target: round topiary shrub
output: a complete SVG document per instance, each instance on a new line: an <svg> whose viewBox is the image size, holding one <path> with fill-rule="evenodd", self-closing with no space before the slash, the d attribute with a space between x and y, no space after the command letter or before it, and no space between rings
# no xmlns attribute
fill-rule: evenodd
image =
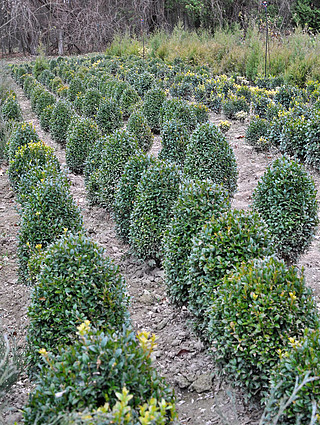
<svg viewBox="0 0 320 425"><path fill-rule="evenodd" d="M99 106L101 101L102 95L98 89L92 88L86 91L83 97L82 102L82 110L83 114L87 116L87 117L94 118L97 113Z"/></svg>
<svg viewBox="0 0 320 425"><path fill-rule="evenodd" d="M116 190L113 208L113 215L116 225L116 229L118 236L126 242L129 240L130 218L134 206L136 195L137 187L141 179L142 173L157 161L152 156L148 156L144 153L141 152L136 155L131 157L126 164L118 186Z"/></svg>
<svg viewBox="0 0 320 425"><path fill-rule="evenodd" d="M124 117L127 118L137 109L137 105L141 103L141 99L139 95L134 88L130 87L127 87L123 92L120 98L120 106Z"/></svg>
<svg viewBox="0 0 320 425"><path fill-rule="evenodd" d="M208 180L186 180L182 184L178 198L173 206L172 213L172 219L169 224L165 233L164 242L164 258L163 262L165 273L165 279L167 287L167 291L172 301L178 304L186 304L189 297L188 274L187 276L189 264L188 261L192 246L193 237L197 235L203 226L203 224L213 216L217 217L223 212L230 208L230 203L227 192L223 189L221 185L217 185Z"/></svg>
<svg viewBox="0 0 320 425"><path fill-rule="evenodd" d="M166 100L163 104L161 111L161 122L164 123L173 119L181 121L185 127L188 132L190 132L194 130L197 124L197 120L195 111L193 107L187 101L180 99L175 98Z"/></svg>
<svg viewBox="0 0 320 425"><path fill-rule="evenodd" d="M39 349L45 347L51 351L56 351L57 346L71 344L74 339L74 328L88 319L96 327L101 329L110 328L121 330L124 324L128 323L128 298L126 294L124 279L119 272L118 268L110 259L105 257L102 249L93 241L82 234L76 234L66 233L48 247L42 257L28 313L30 324L28 330L28 359L34 366L39 360Z"/></svg>
<svg viewBox="0 0 320 425"><path fill-rule="evenodd" d="M255 117L255 118L251 120L249 125L246 130L245 139L248 143L254 147L257 151L265 150L268 146L268 144L264 146L261 146L261 142L260 144L259 141L261 137L268 138L268 131L270 127L270 123L265 119L263 118Z"/></svg>
<svg viewBox="0 0 320 425"><path fill-rule="evenodd" d="M38 83L36 79L30 74L28 74L24 80L23 89L28 99L30 99L33 89Z"/></svg>
<svg viewBox="0 0 320 425"><path fill-rule="evenodd" d="M88 153L97 140L101 135L99 128L95 121L90 118L84 118L76 116L72 120L68 129L66 140L66 162L69 168L75 173L81 173L83 172Z"/></svg>
<svg viewBox="0 0 320 425"><path fill-rule="evenodd" d="M106 142L101 153L101 160L99 168L98 179L97 183L99 188L98 203L109 210L112 210L116 187L119 182L127 160L136 153L138 149L138 145L135 138L125 130L118 130L106 138ZM88 190L90 183L86 185ZM92 196L96 196L94 192ZM91 176L88 181L90 182Z"/></svg>
<svg viewBox="0 0 320 425"><path fill-rule="evenodd" d="M145 152L149 151L152 145L154 137L145 117L141 111L142 110L137 110L130 115L126 128L128 132L132 134L137 140L140 149L141 149Z"/></svg>
<svg viewBox="0 0 320 425"><path fill-rule="evenodd" d="M162 247L164 233L172 215L172 206L178 195L181 178L180 172L174 164L158 161L144 172L138 185L134 205L131 216L131 223L129 233L129 242L135 254L140 258L144 259L151 258L158 262L162 258L163 252L163 245Z"/></svg>
<svg viewBox="0 0 320 425"><path fill-rule="evenodd" d="M162 138L162 148L160 152L158 158L164 160L173 161L183 166L185 160L185 156L187 145L189 138L189 132L184 123L180 120L172 119L172 120L165 122L162 126L161 134Z"/></svg>
<svg viewBox="0 0 320 425"><path fill-rule="evenodd" d="M192 110L194 111L196 118L197 125L198 124L202 124L208 121L209 121L209 108L205 105L201 103L193 103L189 105Z"/></svg>
<svg viewBox="0 0 320 425"><path fill-rule="evenodd" d="M19 184L21 179L31 171L34 166L44 166L48 163L54 164L59 171L60 169L60 165L58 160L54 152L54 149L46 145L44 142L41 141L37 143L29 143L23 146L17 150L13 158L10 160L8 173L10 182L14 190L19 190Z"/></svg>
<svg viewBox="0 0 320 425"><path fill-rule="evenodd" d="M268 391L271 372L279 360L279 353L289 347L290 338L299 338L303 333L304 328L318 326L318 317L315 303L310 289L306 288L303 276L299 276L295 267L287 268L283 262L271 257L261 260L254 260L242 265L237 271L226 277L213 298L209 309L210 321L208 332L215 360L221 365L226 373L233 376L238 384L246 388L250 396L265 396Z"/></svg>
<svg viewBox="0 0 320 425"><path fill-rule="evenodd" d="M15 121L21 121L22 119L22 114L20 106L14 94L10 94L12 95L9 95L1 106L1 114L4 121L14 120Z"/></svg>
<svg viewBox="0 0 320 425"><path fill-rule="evenodd" d="M84 91L84 85L82 79L81 79L78 77L74 77L70 82L69 86L68 95L68 100L72 102L74 101L79 93L83 93Z"/></svg>
<svg viewBox="0 0 320 425"><path fill-rule="evenodd" d="M53 93L57 94L59 89L64 86L62 79L58 76L57 76L52 80L51 81L50 88Z"/></svg>
<svg viewBox="0 0 320 425"><path fill-rule="evenodd" d="M70 103L64 100L60 100L56 102L51 115L50 124L50 131L51 135L55 141L63 145L64 145L66 141L67 131L74 113Z"/></svg>
<svg viewBox="0 0 320 425"><path fill-rule="evenodd" d="M143 104L142 109L142 114L146 117L148 124L153 132L159 132L160 130L161 111L163 103L166 99L166 95L163 89L157 88L153 88L146 93Z"/></svg>
<svg viewBox="0 0 320 425"><path fill-rule="evenodd" d="M214 124L206 123L197 127L190 139L187 147L184 170L186 174L192 178L205 179L210 179L215 183L222 184L228 190L231 196L235 192L237 184L237 176L238 176L236 159L233 150L220 130Z"/></svg>
<svg viewBox="0 0 320 425"><path fill-rule="evenodd" d="M284 350L279 350L280 360L271 376L271 385L270 394L261 424L264 425L271 425L275 419L279 414L278 425L294 425L298 423L304 424L308 424L312 423L312 417L319 419L313 423L319 423L320 377L320 364L319 360L320 344L320 329L312 330L306 330L302 339L298 340L292 337L288 340L291 347ZM291 403L288 399L292 397Z"/></svg>
<svg viewBox="0 0 320 425"><path fill-rule="evenodd" d="M228 119L235 119L237 113L242 111L248 113L249 113L250 109L250 102L248 102L244 96L237 96L231 93L229 93L229 94L223 101L222 105L222 109L224 113Z"/></svg>
<svg viewBox="0 0 320 425"><path fill-rule="evenodd" d="M41 127L44 131L49 132L50 130L50 124L51 120L52 112L54 108L54 104L51 104L44 108L40 116L40 123Z"/></svg>
<svg viewBox="0 0 320 425"><path fill-rule="evenodd" d="M186 283L189 290L189 308L195 316L198 323L198 329L205 332L208 320L207 310L211 303L216 290L221 283L225 275L232 271L243 262L256 258L261 258L267 255L273 254L270 237L266 227L257 213L252 212L248 212L240 210L232 210L223 214L218 217L214 215L211 220L204 224L199 234L194 237L193 244L189 259L188 278Z"/></svg>
<svg viewBox="0 0 320 425"><path fill-rule="evenodd" d="M40 96L46 91L44 87L39 83L33 87L30 98L32 110L35 111L36 107L36 105Z"/></svg>
<svg viewBox="0 0 320 425"><path fill-rule="evenodd" d="M17 124L8 140L8 155L9 159L13 159L16 152L19 148L29 143L37 143L41 141L32 123L23 122Z"/></svg>
<svg viewBox="0 0 320 425"><path fill-rule="evenodd" d="M102 133L107 135L120 128L123 124L123 118L121 110L117 103L112 99L103 99L101 102L96 115L96 121Z"/></svg>
<svg viewBox="0 0 320 425"><path fill-rule="evenodd" d="M41 116L41 114L46 107L50 105L53 105L56 101L54 95L52 95L49 91L45 90L38 96L35 106L35 113L39 116Z"/></svg>
<svg viewBox="0 0 320 425"><path fill-rule="evenodd" d="M68 413L75 410L80 412L86 408L93 409L103 407L107 399L112 406L118 401L116 393L121 392L124 386L132 396L130 407L134 410L151 398L162 399L168 402L174 402L174 396L172 391L152 366L151 355L151 350L145 342L141 347L132 331L125 329L121 332L115 332L111 329L107 329L103 332L90 327L90 323L86 322L78 327L78 340L71 346L60 348L57 355L49 354L45 349L41 350L44 364L39 373L36 380L36 387L32 393L24 410L24 425L34 425L35 421L40 425L46 425L60 413ZM171 423L169 417L167 422L162 423ZM153 341L149 339L151 345Z"/></svg>
<svg viewBox="0 0 320 425"><path fill-rule="evenodd" d="M19 278L22 283L27 283L29 278L28 274L27 265L31 255L35 252L36 246L41 244L44 249L67 229L73 232L77 232L82 231L82 219L79 208L75 204L68 188L60 182L54 179L51 181L46 180L38 183L30 195L27 202L23 205L21 212L21 219L19 235L18 253L19 263Z"/></svg>
<svg viewBox="0 0 320 425"><path fill-rule="evenodd" d="M312 240L318 221L318 210L316 198L316 189L313 179L308 174L302 165L283 156L272 163L263 176L253 194L253 207L259 212L266 223L270 231L276 252L287 262L295 262L302 253L306 251Z"/></svg>

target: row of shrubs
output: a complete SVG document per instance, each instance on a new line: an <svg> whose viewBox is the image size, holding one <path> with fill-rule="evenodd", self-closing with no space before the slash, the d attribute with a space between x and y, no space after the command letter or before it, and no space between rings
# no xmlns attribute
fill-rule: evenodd
<svg viewBox="0 0 320 425"><path fill-rule="evenodd" d="M230 151L222 155L221 146L229 147L216 127L205 123L196 129L192 135L195 166L185 169L149 157L141 152L122 165L123 175L120 171L117 179L120 183L112 194L113 210L119 235L129 242L134 252L142 258L153 258L164 263L169 296L175 301L186 305L194 312L198 329L212 345L216 359L252 396L267 397L271 375L275 384L265 417L266 421L275 416L285 404L281 397L295 391L295 378L298 366L293 364L287 375L285 392L279 381L284 368L288 369L288 364L293 349L299 347L300 342L296 342L302 335L304 329L313 329L302 344L304 348L299 379L309 381L305 373L308 354L319 340L318 317L312 294L305 286L304 279L294 267L288 267L273 255L275 250L288 261L294 261L309 244L318 220L314 184L302 166L285 157L275 163L266 173L254 195L254 206L266 219L271 236L255 212L230 211L230 196L233 192L231 182L234 177L230 171L235 168ZM316 380L304 383L307 390L294 405L285 410L281 420L285 423L294 423L300 414L305 419L311 416L313 397L318 392ZM114 141L112 150L108 144L108 167L101 173L107 182L104 188L111 188L109 175L117 157L126 154L127 145ZM229 170L221 181L204 180L212 168L214 178L221 177L222 171ZM202 146L201 140L210 142L203 143L211 155L199 155L197 148ZM226 166L218 168L222 158L229 158ZM302 202L293 202L298 193ZM312 371L317 376L319 372L316 366ZM196 170L199 174L188 172L189 168ZM287 363L279 363L279 355ZM99 159L100 144L95 159ZM271 373L276 366L280 372ZM286 207L279 209L279 202ZM204 165L198 163L204 157ZM218 183L225 183L223 189Z"/></svg>
<svg viewBox="0 0 320 425"><path fill-rule="evenodd" d="M75 205L70 192L70 184L66 172L62 170L53 150L42 142L31 124L23 122L16 124L8 142L9 178L19 203L20 225L18 248L19 272L19 281L32 286L31 304L28 313L30 321L27 338L27 364L36 384L23 411L25 424L74 423L102 423L157 424L172 423L175 418L174 396L172 391L154 369L150 360L155 338L145 333L135 335L131 327L128 309L128 298L124 280L117 267L91 239L86 236L79 208Z"/></svg>

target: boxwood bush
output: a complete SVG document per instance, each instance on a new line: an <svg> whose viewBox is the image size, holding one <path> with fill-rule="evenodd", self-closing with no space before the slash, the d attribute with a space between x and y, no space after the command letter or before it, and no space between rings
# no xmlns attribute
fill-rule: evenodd
<svg viewBox="0 0 320 425"><path fill-rule="evenodd" d="M58 346L74 343L74 328L88 319L96 327L101 329L110 328L121 330L124 324L128 324L128 298L126 294L124 279L119 272L118 268L109 258L105 257L102 249L93 241L82 234L66 233L48 247L41 259L40 272L36 275L35 284L28 313L30 324L28 330L28 359L34 365L40 360L39 349L44 348L55 352Z"/></svg>
<svg viewBox="0 0 320 425"><path fill-rule="evenodd" d="M161 116L161 112L162 106L166 99L166 95L163 89L157 88L150 89L145 95L142 110L143 115L146 117L148 124L153 132L160 132Z"/></svg>
<svg viewBox="0 0 320 425"><path fill-rule="evenodd" d="M78 77L74 77L70 82L69 86L68 95L68 100L72 102L75 100L78 94L79 93L83 93L84 91L84 85L82 79Z"/></svg>
<svg viewBox="0 0 320 425"><path fill-rule="evenodd" d="M260 260L255 260L242 264L240 268L232 274L225 277L216 294L209 309L210 315L209 334L215 360L221 365L226 373L232 375L238 384L246 388L250 396L265 396L268 391L271 372L279 360L279 351L289 348L290 338L299 338L303 333L304 328L317 326L318 320L316 307L311 290L306 288L303 275L299 276L297 270L293 267L287 268L284 262L271 257ZM285 386L289 375L287 370L287 376L282 376Z"/></svg>
<svg viewBox="0 0 320 425"><path fill-rule="evenodd" d="M52 95L49 91L45 90L38 96L35 106L35 113L40 117L43 111L47 106L52 105L56 102L54 95Z"/></svg>
<svg viewBox="0 0 320 425"><path fill-rule="evenodd" d="M184 163L187 145L190 136L188 130L183 122L179 120L174 119L165 122L162 126L161 134L162 140L162 148L159 154L159 159L171 161L175 162L183 166Z"/></svg>
<svg viewBox="0 0 320 425"><path fill-rule="evenodd" d="M312 331L306 330L302 339L297 340L294 338L290 338L290 346L284 350L279 350L280 360L271 376L271 393L268 399L263 419L261 423L265 425L271 424L279 414L278 425L294 425L298 423L305 424L311 423L312 413L314 417L319 418L320 410L319 399L320 401L320 364L319 360L320 344L320 328ZM293 397L292 401L285 409L285 404L292 395ZM313 405L317 406L313 413ZM303 387L297 391L299 386Z"/></svg>
<svg viewBox="0 0 320 425"><path fill-rule="evenodd" d="M29 276L27 266L31 255L35 252L36 246L41 244L44 249L67 229L73 232L77 232L82 230L82 219L79 208L75 204L69 190L63 183L54 179L51 181L46 180L37 184L27 202L23 206L21 213L21 219L19 235L18 253L19 263L19 278L21 282L28 283Z"/></svg>
<svg viewBox="0 0 320 425"><path fill-rule="evenodd" d="M111 133L115 130L120 128L123 124L123 117L122 112L117 102L112 99L102 99L96 115L96 121L100 129L103 133L107 135Z"/></svg>
<svg viewBox="0 0 320 425"><path fill-rule="evenodd" d="M135 109L137 109L137 106L142 103L142 101L139 95L133 87L127 87L123 92L121 96L119 101L120 105L124 118L128 118Z"/></svg>
<svg viewBox="0 0 320 425"><path fill-rule="evenodd" d="M75 173L81 173L83 172L88 153L97 140L101 135L100 131L96 122L90 118L85 118L76 116L71 120L66 137L66 162L69 168Z"/></svg>
<svg viewBox="0 0 320 425"><path fill-rule="evenodd" d="M13 158L17 150L24 145L32 142L37 143L41 141L32 123L22 122L15 125L14 129L10 136L8 140L8 155L9 159Z"/></svg>
<svg viewBox="0 0 320 425"><path fill-rule="evenodd" d="M43 85L39 83L35 85L34 86L31 93L30 99L31 103L31 107L34 112L35 112L37 103L40 96L46 91Z"/></svg>
<svg viewBox="0 0 320 425"><path fill-rule="evenodd" d="M83 97L82 104L82 112L88 117L94 118L97 113L99 106L101 101L102 95L98 89L94 88L89 88L85 93Z"/></svg>
<svg viewBox="0 0 320 425"><path fill-rule="evenodd" d="M263 137L267 139L268 137L268 132L270 125L270 124L267 120L263 118L255 117L255 118L251 120L246 130L245 136L245 140L251 145L258 151L264 150L268 148L269 144L268 143L264 146L259 143L260 138Z"/></svg>
<svg viewBox="0 0 320 425"><path fill-rule="evenodd" d="M125 130L116 130L112 135L108 136L102 152L101 153L101 161L100 163L97 183L99 188L98 201L100 205L110 210L112 209L116 187L120 179L126 163L130 157L134 155L138 149L138 145L135 138ZM87 189L90 189L90 180L96 176L91 176L87 182ZM91 194L89 190L88 195L90 198ZM94 197L96 193L92 193Z"/></svg>
<svg viewBox="0 0 320 425"><path fill-rule="evenodd" d="M131 223L130 218L134 206L136 195L137 187L141 179L142 173L157 161L152 156L148 156L144 153L141 152L131 157L126 164L118 186L116 190L113 208L113 215L116 225L116 229L118 236L126 242L128 242L130 223Z"/></svg>
<svg viewBox="0 0 320 425"><path fill-rule="evenodd" d="M17 121L21 121L22 119L22 114L20 106L14 94L10 94L6 99L1 106L0 110L3 120L7 121L12 120Z"/></svg>
<svg viewBox="0 0 320 425"><path fill-rule="evenodd" d="M128 120L127 127L126 126L127 131L133 135L137 140L140 149L141 149L145 152L149 151L153 143L154 137L151 130L150 126L148 124L146 119L141 110L137 110L131 114Z"/></svg>
<svg viewBox="0 0 320 425"><path fill-rule="evenodd" d="M78 327L79 339L71 346L61 347L57 356L42 350L45 365L42 367L36 380L36 387L30 395L29 400L24 409L24 425L34 425L36 420L38 425L47 424L60 413L69 413L74 410L82 411L86 408L93 409L102 408L107 400L113 406L117 400L116 392L121 392L124 385L133 397L129 405L134 410L151 398L162 399L171 403L175 400L173 393L153 367L149 349L140 346L132 330L125 329L121 332L114 332L111 328L102 332L90 327L89 323L87 322ZM172 422L168 418L168 423Z"/></svg>
<svg viewBox="0 0 320 425"><path fill-rule="evenodd" d="M67 131L74 113L70 103L64 100L60 100L56 102L54 107L52 111L50 122L50 131L51 135L55 141L63 145L64 145L66 141Z"/></svg>
<svg viewBox="0 0 320 425"><path fill-rule="evenodd" d="M215 296L215 293L221 284L224 277L242 263L254 258L261 258L267 255L273 254L273 250L267 229L258 214L250 211L234 210L223 213L218 217L214 215L211 220L204 224L199 234L194 237L193 244L189 258L188 278L187 285L189 289L189 308L195 316L199 330L205 330L208 320L208 315L207 310Z"/></svg>
<svg viewBox="0 0 320 425"><path fill-rule="evenodd" d="M44 131L49 132L50 130L50 124L51 120L52 112L54 108L54 104L51 104L44 108L40 116L40 123L41 127Z"/></svg>
<svg viewBox="0 0 320 425"><path fill-rule="evenodd" d="M167 287L167 291L172 301L178 304L187 304L189 296L189 287L187 283L188 261L192 246L193 237L197 235L205 223L213 216L218 216L223 212L230 208L230 203L227 192L223 189L221 185L217 185L208 180L187 180L182 183L179 195L177 200L173 206L172 213L172 219L169 224L165 233L164 242L164 257L163 264L165 272L165 279Z"/></svg>
<svg viewBox="0 0 320 425"><path fill-rule="evenodd" d="M288 262L295 262L301 254L306 251L312 240L318 221L318 210L316 198L316 190L314 182L312 178L306 171L302 165L283 156L272 163L268 168L263 176L253 194L253 207L259 212L266 223L272 235L272 240L278 254Z"/></svg>
<svg viewBox="0 0 320 425"><path fill-rule="evenodd" d="M161 123L165 123L165 122L173 119L180 120L189 132L193 131L197 124L197 119L195 111L193 106L186 101L181 99L173 98L174 99L169 99L164 102L161 109Z"/></svg>
<svg viewBox="0 0 320 425"><path fill-rule="evenodd" d="M135 201L131 217L131 224L129 232L129 242L135 254L140 258L144 259L151 258L159 262L163 254L163 247L162 245L164 233L172 215L172 206L178 195L181 178L180 172L174 164L159 161L144 172L138 185Z"/></svg>
<svg viewBox="0 0 320 425"><path fill-rule="evenodd" d="M231 93L223 100L222 107L224 113L228 119L235 119L236 113L241 111L249 113L250 109L250 102L248 102L244 96L237 96Z"/></svg>
<svg viewBox="0 0 320 425"><path fill-rule="evenodd" d="M228 190L231 196L235 192L237 184L237 176L238 176L236 159L233 150L220 130L214 124L206 123L197 127L190 139L187 148L184 169L185 173L192 178L205 179L210 179L215 183L222 184Z"/></svg>
<svg viewBox="0 0 320 425"><path fill-rule="evenodd" d="M57 170L60 170L60 165L58 160L54 153L54 149L46 145L44 142L41 141L37 143L29 143L23 146L17 150L13 158L10 160L8 173L10 182L14 190L18 190L20 180L31 171L34 166L45 166L48 162L56 166Z"/></svg>

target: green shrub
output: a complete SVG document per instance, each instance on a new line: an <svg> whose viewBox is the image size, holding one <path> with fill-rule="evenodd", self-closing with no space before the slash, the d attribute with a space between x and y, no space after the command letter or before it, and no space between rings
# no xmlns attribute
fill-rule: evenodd
<svg viewBox="0 0 320 425"><path fill-rule="evenodd" d="M261 260L254 260L246 264L242 264L240 268L232 274L226 277L214 297L209 312L210 316L209 333L215 359L223 368L226 373L233 375L239 385L244 386L251 396L265 396L268 390L271 371L277 364L279 360L279 350L287 349L289 345L289 338L299 338L303 333L305 327L314 327L318 321L317 312L311 290L306 288L303 275L300 277L294 267L287 269L284 263L272 257Z"/></svg>
<svg viewBox="0 0 320 425"><path fill-rule="evenodd" d="M44 166L49 162L55 165L58 170L60 170L59 162L56 156L55 157L54 149L46 145L44 142L41 141L37 143L29 143L24 145L18 149L12 159L10 160L8 173L10 182L14 190L18 190L19 186L20 180L31 171L34 166Z"/></svg>
<svg viewBox="0 0 320 425"><path fill-rule="evenodd" d="M5 397L12 386L16 382L18 378L22 368L22 364L19 353L15 347L10 347L7 335L2 333L2 329L0 332L0 356L1 360L0 365L0 399L3 399Z"/></svg>
<svg viewBox="0 0 320 425"><path fill-rule="evenodd" d="M44 87L39 83L33 87L30 98L31 103L31 107L34 112L36 109L36 107L39 97L46 91Z"/></svg>
<svg viewBox="0 0 320 425"><path fill-rule="evenodd" d="M88 319L96 327L100 329L112 328L121 330L124 324L128 322L128 301L125 289L124 279L120 274L118 268L109 258L105 258L103 250L94 242L82 234L76 234L66 233L47 248L41 260L40 271L36 276L36 280L31 302L28 312L30 323L28 330L28 359L34 365L40 360L39 349L44 347L51 351L56 352L58 346L72 344L74 340L74 328Z"/></svg>
<svg viewBox="0 0 320 425"><path fill-rule="evenodd" d="M141 152L136 155L131 157L126 164L118 186L116 190L113 208L113 215L116 225L116 229L118 236L128 243L130 224L130 217L134 206L136 195L137 187L141 179L142 173L157 161L151 156L147 156L146 154Z"/></svg>
<svg viewBox="0 0 320 425"><path fill-rule="evenodd" d="M186 174L192 178L205 179L210 179L215 183L222 184L228 190L231 195L236 191L237 179L238 174L236 161L234 153L231 147L222 133L214 124L206 123L197 127L190 139L187 147L184 170Z"/></svg>
<svg viewBox="0 0 320 425"><path fill-rule="evenodd" d="M202 124L208 121L209 121L209 108L205 105L201 103L193 103L189 105L192 110L194 111L196 118L197 125L198 124Z"/></svg>
<svg viewBox="0 0 320 425"><path fill-rule="evenodd" d="M291 347L286 350L279 350L280 357L280 361L271 377L271 393L269 398L267 404L262 425L267 425L271 423L281 410L277 424L282 425L286 424L290 425L294 425L298 423L305 424L311 423L313 403L316 407L314 414L317 419L314 423L319 423L319 419L320 407L319 403L320 397L320 364L319 360L320 344L320 331L317 329L313 331L306 330L303 338L298 341L293 338L289 339ZM290 396L293 396L292 402L285 406ZM301 386L300 390L297 389Z"/></svg>
<svg viewBox="0 0 320 425"><path fill-rule="evenodd" d="M36 79L30 74L28 74L24 80L23 89L25 93L26 97L30 99L33 89L38 83Z"/></svg>
<svg viewBox="0 0 320 425"><path fill-rule="evenodd" d="M17 124L14 129L9 138L8 143L8 155L9 159L13 159L16 152L19 148L29 143L37 143L41 141L32 123L23 122Z"/></svg>
<svg viewBox="0 0 320 425"><path fill-rule="evenodd" d="M64 100L60 100L56 102L52 111L50 122L50 131L51 135L55 141L63 145L65 144L67 135L67 131L74 113L70 104L70 103Z"/></svg>
<svg viewBox="0 0 320 425"><path fill-rule="evenodd" d="M162 148L159 154L158 158L164 160L173 161L183 166L185 158L186 150L188 142L190 136L188 130L183 122L177 119L172 119L166 122L162 126L161 134L162 140Z"/></svg>
<svg viewBox="0 0 320 425"><path fill-rule="evenodd" d="M163 104L161 111L161 122L163 123L169 121L173 119L180 120L189 132L193 131L197 124L197 119L194 107L190 105L184 100L174 98L172 99L166 100Z"/></svg>
<svg viewBox="0 0 320 425"><path fill-rule="evenodd" d="M137 110L130 115L126 128L128 132L132 134L137 140L140 149L141 149L145 152L149 151L153 143L154 137L145 117L141 111L142 110Z"/></svg>
<svg viewBox="0 0 320 425"><path fill-rule="evenodd" d="M228 119L235 119L236 113L242 111L247 112L247 114L250 110L250 104L246 99L244 96L239 96L239 97L231 93L224 99L224 100L222 104L223 113L225 114Z"/></svg>
<svg viewBox="0 0 320 425"><path fill-rule="evenodd" d="M243 262L255 258L260 258L273 253L267 228L256 213L239 210L231 210L219 216L213 216L210 221L204 224L199 234L194 237L193 244L189 259L188 278L186 283L189 290L189 308L195 316L200 330L205 330L208 320L207 311L214 297L215 291L220 286L224 276L232 271Z"/></svg>
<svg viewBox="0 0 320 425"><path fill-rule="evenodd" d="M120 128L123 124L123 118L121 110L117 103L112 99L103 99L101 102L96 115L96 121L100 129L103 133L107 135Z"/></svg>
<svg viewBox="0 0 320 425"><path fill-rule="evenodd" d="M126 163L129 159L132 156L136 153L138 146L136 139L125 130L118 130L106 138L106 142L101 153L101 160L99 168L98 179L99 195L98 193L99 204L109 210L113 207L114 198L116 187L119 182ZM91 194L89 190L88 195L90 199ZM90 188L87 184L87 190ZM94 192L92 196L96 196ZM89 177L89 183L91 178Z"/></svg>
<svg viewBox="0 0 320 425"><path fill-rule="evenodd" d="M141 99L139 95L134 88L130 87L127 87L123 92L120 98L120 106L124 117L126 118L130 116L137 108L138 105L141 104Z"/></svg>
<svg viewBox="0 0 320 425"><path fill-rule="evenodd" d="M51 104L44 108L40 116L40 123L41 127L44 131L49 132L50 130L50 125L52 113L54 108L54 104Z"/></svg>
<svg viewBox="0 0 320 425"><path fill-rule="evenodd" d="M316 190L313 179L308 174L302 165L284 156L274 161L264 174L253 194L253 206L259 212L266 223L271 233L274 246L278 254L287 261L292 262L296 261L299 256L307 250L312 240L318 221L317 211Z"/></svg>
<svg viewBox="0 0 320 425"><path fill-rule="evenodd" d="M46 69L49 69L49 64L45 57L41 55L36 58L33 68L32 67L32 72L35 78L38 79L38 78L42 72Z"/></svg>
<svg viewBox="0 0 320 425"><path fill-rule="evenodd" d="M59 89L64 86L62 79L58 76L57 76L52 79L54 80L51 80L50 88L53 93L56 94L57 94Z"/></svg>
<svg viewBox="0 0 320 425"><path fill-rule="evenodd" d="M275 95L274 100L279 104L283 106L284 108L289 109L289 107L293 105L292 104L297 96L298 92L298 89L292 86L288 85L284 85L280 87Z"/></svg>
<svg viewBox="0 0 320 425"><path fill-rule="evenodd" d="M66 162L69 168L75 173L81 173L83 172L88 153L96 141L101 135L99 128L95 121L90 118L84 118L76 116L72 120L68 129L66 140Z"/></svg>
<svg viewBox="0 0 320 425"><path fill-rule="evenodd" d="M56 76L48 69L44 69L39 76L38 80L44 85L48 87L50 87L51 80Z"/></svg>
<svg viewBox="0 0 320 425"><path fill-rule="evenodd" d="M163 104L166 99L166 94L161 88L155 88L150 90L145 94L142 110L143 115L146 117L148 124L153 132L159 132L160 130L161 109Z"/></svg>
<svg viewBox="0 0 320 425"><path fill-rule="evenodd" d="M220 185L217 185L208 180L188 180L183 182L178 198L174 205L172 211L172 219L169 224L165 233L164 244L164 258L163 262L165 273L165 279L167 287L167 291L172 301L181 304L186 304L189 296L189 287L187 283L188 260L192 247L192 243L193 237L197 235L203 226L203 224L213 216L219 215L223 212L230 208L230 202L227 194Z"/></svg>
<svg viewBox="0 0 320 425"><path fill-rule="evenodd" d="M73 232L82 231L82 219L79 208L75 205L68 188L62 183L54 179L51 181L46 180L37 184L29 197L28 202L25 203L21 211L21 219L19 235L18 253L19 263L19 278L21 282L28 283L29 276L28 275L27 265L31 255L35 252L36 246L41 244L44 249L67 229Z"/></svg>
<svg viewBox="0 0 320 425"><path fill-rule="evenodd" d="M246 130L245 138L247 142L251 145L258 151L260 151L268 148L268 143L264 146L259 143L260 138L264 136L267 140L268 138L268 131L270 126L269 122L265 119L263 118L255 117L255 118L251 120L249 125Z"/></svg>
<svg viewBox="0 0 320 425"><path fill-rule="evenodd" d="M59 353L55 356L43 350L44 365L37 378L36 388L31 394L28 402L24 410L24 425L34 425L36 419L38 425L46 424L60 413L68 413L75 410L80 412L86 408L95 409L104 406L106 398L111 405L115 404L117 400L116 392L121 392L124 385L133 397L130 403L131 408L135 409L152 397L161 400L162 398L168 402L174 402L174 395L152 366L150 350L145 344L141 348L133 332L125 329L121 332L115 333L110 329L103 332L90 328L87 322L78 327L79 339L71 346L59 349Z"/></svg>
<svg viewBox="0 0 320 425"><path fill-rule="evenodd" d="M20 106L14 94L13 94L9 96L8 96L5 101L2 105L1 108L1 112L2 118L6 121L13 120L17 121L21 121L22 119L22 114Z"/></svg>
<svg viewBox="0 0 320 425"><path fill-rule="evenodd" d="M137 75L135 75L135 77L132 82L133 82L135 88L140 96L144 97L147 92L153 88L155 82L155 78L153 74L147 71L143 71L145 72L140 73Z"/></svg>
<svg viewBox="0 0 320 425"><path fill-rule="evenodd" d="M163 254L163 247L162 245L164 233L172 215L172 206L178 195L181 178L179 171L174 164L158 161L144 172L138 185L134 205L131 216L131 224L129 232L129 241L134 253L140 258L144 259L151 258L159 262Z"/></svg>
<svg viewBox="0 0 320 425"><path fill-rule="evenodd" d="M43 111L47 106L52 105L56 102L54 95L52 95L49 91L45 90L39 95L35 107L35 113L40 117Z"/></svg>
<svg viewBox="0 0 320 425"><path fill-rule="evenodd" d="M80 115L82 115L82 107L83 103L84 95L83 93L78 93L73 103L73 106L76 112Z"/></svg>
<svg viewBox="0 0 320 425"><path fill-rule="evenodd" d="M72 102L75 100L78 94L79 93L83 93L84 91L84 85L82 79L81 79L78 77L74 77L70 82L69 86L68 95L68 100Z"/></svg>
<svg viewBox="0 0 320 425"><path fill-rule="evenodd" d="M101 101L102 95L98 89L92 88L93 89L88 89L85 93L83 97L82 104L82 110L83 114L87 116L87 117L94 118L97 113L99 106Z"/></svg>

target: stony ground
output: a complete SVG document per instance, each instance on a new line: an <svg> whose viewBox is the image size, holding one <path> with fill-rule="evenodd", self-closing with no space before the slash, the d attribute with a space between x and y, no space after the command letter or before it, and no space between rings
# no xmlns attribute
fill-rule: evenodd
<svg viewBox="0 0 320 425"><path fill-rule="evenodd" d="M83 177L70 174L73 197L81 208L87 233L105 248L106 254L115 260L126 280L131 299L130 312L135 329L150 331L158 335L158 345L154 354L154 363L159 371L175 389L180 420L181 424L203 425L224 424L243 425L247 424L254 425L259 423L261 411L258 406L245 404L241 393L231 388L225 379L221 378L209 354L208 350L192 331L192 318L186 308L178 309L170 303L166 295L163 270L133 257L126 246L116 238L113 221L104 209L89 206L86 199ZM17 283L17 234L19 227L19 218L13 194L10 188L6 174L7 166L3 164L0 173L0 317L4 330L17 345L23 347L28 323L26 314L30 295L30 289ZM250 207L252 193L267 166L277 157L277 153L257 153L243 140L247 123L233 122L227 136L236 154L239 170L238 189L233 202L233 207L246 209ZM3 414L4 424L11 425L16 421L21 424L21 411L31 387L26 375L22 373L20 379L5 400L6 410ZM299 268L305 267L307 284L313 288L315 295L320 303L320 254L318 233L310 249L299 262ZM39 135L48 145L53 146L61 163L65 164L65 151L54 143L48 134L42 131L37 118L31 111L30 103L25 97L21 89L15 86L24 115L25 120L33 122ZM151 151L156 155L162 145L158 136ZM318 188L320 187L320 175L312 172ZM212 115L210 120L217 123L224 116Z"/></svg>

